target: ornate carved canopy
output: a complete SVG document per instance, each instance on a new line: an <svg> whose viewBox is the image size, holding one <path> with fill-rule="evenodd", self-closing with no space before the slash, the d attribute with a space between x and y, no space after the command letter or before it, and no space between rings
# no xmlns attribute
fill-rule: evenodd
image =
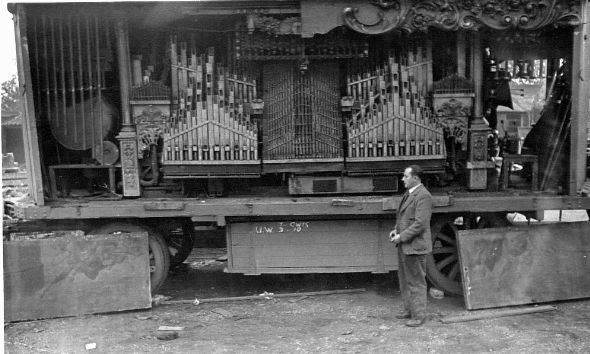
<svg viewBox="0 0 590 354"><path fill-rule="evenodd" d="M580 21L580 1L560 0L388 0L367 0L365 4L361 4L344 8L343 12L345 24L352 29L363 34L380 34L395 30L399 30L407 32L425 31L430 27L448 30L489 28L499 30L511 29L529 31L536 30L549 25L578 25Z"/></svg>

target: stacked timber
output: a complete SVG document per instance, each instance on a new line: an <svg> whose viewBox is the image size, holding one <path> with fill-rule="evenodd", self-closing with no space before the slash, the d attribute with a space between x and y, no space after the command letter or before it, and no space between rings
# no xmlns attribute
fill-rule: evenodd
<svg viewBox="0 0 590 354"><path fill-rule="evenodd" d="M206 53L198 53L196 47L172 38L170 44L172 71L172 90L173 108L170 121L167 125L164 135L164 165L207 164L250 164L259 162L257 146L258 136L257 123L251 120L252 105L257 103L256 81L232 71L217 63L214 48L208 48Z"/></svg>
<svg viewBox="0 0 590 354"><path fill-rule="evenodd" d="M410 52L404 60L397 60L395 55L389 55L386 61L373 70L369 70L359 73L347 74L347 96L342 101L352 102L352 113L347 122L348 144L348 162L375 160L410 160L445 159L444 132L431 121L432 110L428 102L428 93L431 89L432 77L432 62L427 51L419 49Z"/></svg>

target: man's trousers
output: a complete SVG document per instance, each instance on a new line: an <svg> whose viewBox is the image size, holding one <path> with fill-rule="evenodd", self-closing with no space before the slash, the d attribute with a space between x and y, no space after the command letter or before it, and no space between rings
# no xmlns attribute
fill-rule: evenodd
<svg viewBox="0 0 590 354"><path fill-rule="evenodd" d="M399 263L398 276L404 309L410 313L412 318L421 319L426 316L427 296L427 288L425 276L426 272L426 255L405 255L400 247L398 247L398 253Z"/></svg>

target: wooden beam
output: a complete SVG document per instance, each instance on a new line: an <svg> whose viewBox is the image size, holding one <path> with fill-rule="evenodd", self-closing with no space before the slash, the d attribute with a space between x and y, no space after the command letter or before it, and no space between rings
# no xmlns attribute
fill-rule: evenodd
<svg viewBox="0 0 590 354"><path fill-rule="evenodd" d="M23 127L22 128L25 153L26 168L28 169L29 184L29 192L35 203L40 206L44 205L43 184L40 150L37 131L33 87L30 65L27 31L25 4L16 4L16 11L13 18L14 22L16 47L17 62L19 82L19 90L22 94L21 107Z"/></svg>
<svg viewBox="0 0 590 354"><path fill-rule="evenodd" d="M586 155L587 139L589 138L590 124L589 100L590 96L590 23L590 3L587 1L582 1L581 10L582 19L579 25L573 30L573 53L572 76L572 100L571 123L569 182L568 189L569 195L576 195L581 189L586 177Z"/></svg>
<svg viewBox="0 0 590 354"><path fill-rule="evenodd" d="M41 207L37 206L15 207L15 214L27 220L89 219L106 218L142 218L165 217L197 217L201 220L215 222L217 216L246 216L250 217L292 215L380 215L391 216L401 199L401 195L394 197L372 197L360 196L341 198L326 197L272 198L221 198L204 200L195 198L191 199L151 199L108 201L88 201L65 204L57 203ZM555 210L590 209L590 198L566 196L540 195L528 191L515 196L511 193L473 193L452 196L433 193L434 213L448 213L470 211L475 213L544 210ZM172 202L179 205L173 208L159 207L157 205L168 205Z"/></svg>

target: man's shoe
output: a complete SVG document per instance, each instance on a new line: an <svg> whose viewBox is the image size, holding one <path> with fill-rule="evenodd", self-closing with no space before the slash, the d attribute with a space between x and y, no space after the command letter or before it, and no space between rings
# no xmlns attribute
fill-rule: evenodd
<svg viewBox="0 0 590 354"><path fill-rule="evenodd" d="M425 317L421 317L423 318L413 318L409 320L405 323L406 326L411 327L418 327L424 324L425 320Z"/></svg>
<svg viewBox="0 0 590 354"><path fill-rule="evenodd" d="M400 319L407 319L411 318L411 316L410 312L403 310L399 312L395 315L395 318Z"/></svg>

